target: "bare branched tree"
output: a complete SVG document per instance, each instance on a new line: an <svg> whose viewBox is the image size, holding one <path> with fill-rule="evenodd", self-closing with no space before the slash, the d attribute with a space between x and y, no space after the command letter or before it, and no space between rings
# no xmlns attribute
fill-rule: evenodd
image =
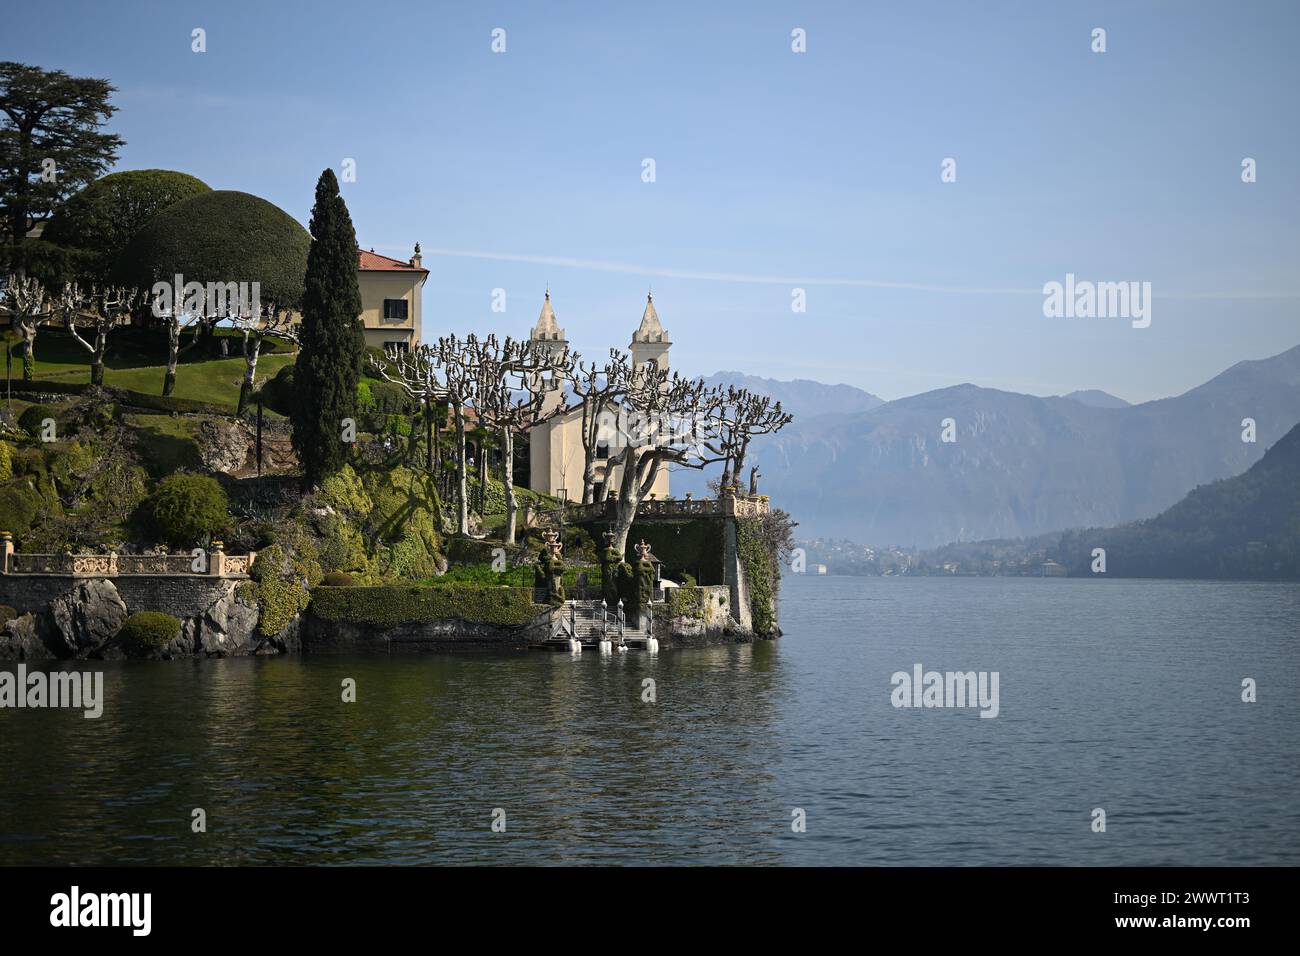
<svg viewBox="0 0 1300 956"><path fill-rule="evenodd" d="M564 370L568 385L581 407L581 438L584 456L582 504L589 504L593 502L597 471L597 453L601 440L601 425L615 410L629 379L628 356L616 349L611 349L608 360L602 365L596 362L584 363L578 354L574 354Z"/></svg>
<svg viewBox="0 0 1300 956"><path fill-rule="evenodd" d="M35 346L38 329L49 322L54 316L52 304L48 303L45 289L36 278L18 274L9 274L4 291L4 299L13 314L13 319L22 340L23 354L23 379L30 382L34 376Z"/></svg>
<svg viewBox="0 0 1300 956"><path fill-rule="evenodd" d="M476 380L471 357L476 347L477 338L472 334L462 340L453 334L440 338L434 348L446 392L446 399L451 409L455 431L457 519L458 535L467 536L469 532L466 439L466 410L474 402Z"/></svg>
<svg viewBox="0 0 1300 956"><path fill-rule="evenodd" d="M115 287L95 288L84 294L76 283L65 284L60 296L58 306L66 326L75 341L91 354L90 383L102 387L104 378L104 365L109 333L130 316L140 299L139 291ZM83 329L89 337L82 337Z"/></svg>
<svg viewBox="0 0 1300 956"><path fill-rule="evenodd" d="M712 404L707 428L709 449L723 458L724 466L721 487L740 486L750 443L754 437L779 431L793 420L793 416L784 412L779 401L775 402L768 396L755 393L743 388L728 385L717 392L717 400ZM751 484L757 477L751 476Z"/></svg>
<svg viewBox="0 0 1300 956"><path fill-rule="evenodd" d="M298 343L298 327L292 323L292 312L272 303L262 307L257 312L232 309L225 317L242 333L243 355L246 364L240 392L237 414L241 415L246 411L255 383L257 366L263 342L268 338L277 338L294 343Z"/></svg>
<svg viewBox="0 0 1300 956"><path fill-rule="evenodd" d="M687 378L651 363L629 370L625 376L616 432L610 445L618 450L609 460L607 473L611 475L616 467L620 469L614 526L614 549L623 552L640 503L648 496L661 468L671 462L700 468L723 459L701 440L701 431L720 399L718 390L708 388L702 380Z"/></svg>
<svg viewBox="0 0 1300 956"><path fill-rule="evenodd" d="M508 337L501 343L491 334L476 346L474 357L477 378L476 391L476 407L484 424L496 430L502 458L502 479L506 500L506 519L502 539L507 544L515 544L518 505L513 478L514 436L543 422L546 418L563 411L563 404L545 411L547 389L552 382L562 387L572 363L567 351L556 354L530 340L516 341Z"/></svg>
<svg viewBox="0 0 1300 956"><path fill-rule="evenodd" d="M153 316L161 322L167 334L168 352L162 395L169 396L174 392L177 367L181 356L196 346L202 340L202 332L215 317L205 315L201 304L192 303L190 308L186 307L183 288L171 289L171 296L163 296L162 288L171 288L166 282L154 286L154 300L151 308ZM182 336L188 330L192 333L188 344L181 346Z"/></svg>
<svg viewBox="0 0 1300 956"><path fill-rule="evenodd" d="M441 377L437 351L429 346L421 345L408 351L390 350L385 361L372 354L369 358L369 369L381 378L400 387L423 408L426 432L426 469L430 474L434 473L436 441L434 410L435 403L447 401L448 395L444 381Z"/></svg>

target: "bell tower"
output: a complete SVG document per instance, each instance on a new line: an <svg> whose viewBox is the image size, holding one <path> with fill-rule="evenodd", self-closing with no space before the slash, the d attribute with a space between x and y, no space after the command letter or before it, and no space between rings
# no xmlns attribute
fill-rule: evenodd
<svg viewBox="0 0 1300 956"><path fill-rule="evenodd" d="M648 292L646 305L639 326L633 334L630 349L632 363L634 367L639 368L652 360L659 368L667 369L669 360L668 354L671 343L660 321L653 303L652 294Z"/></svg>
<svg viewBox="0 0 1300 956"><path fill-rule="evenodd" d="M543 305L537 322L529 335L534 347L548 356L557 356L563 353L568 344L564 331L559 327L547 288ZM549 379L544 385L546 392L543 402L542 411L546 413L554 411L562 406L565 400L564 381Z"/></svg>

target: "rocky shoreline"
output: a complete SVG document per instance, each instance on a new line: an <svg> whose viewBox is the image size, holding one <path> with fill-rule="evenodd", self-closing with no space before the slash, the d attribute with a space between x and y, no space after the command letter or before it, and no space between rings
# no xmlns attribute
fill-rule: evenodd
<svg viewBox="0 0 1300 956"><path fill-rule="evenodd" d="M434 652L525 650L549 638L555 609L542 608L534 619L523 624L493 624L452 618L381 626L320 617L308 609L272 636L260 633L258 607L240 598L235 581L218 582L203 605L186 608L194 612L182 617L178 636L161 647L141 647L118 636L130 611L144 609L130 606L113 580L96 578L77 581L36 610L16 615L0 627L0 661L168 659L290 654L392 654ZM754 641L756 635L714 619L662 615L655 624L661 648L670 649Z"/></svg>

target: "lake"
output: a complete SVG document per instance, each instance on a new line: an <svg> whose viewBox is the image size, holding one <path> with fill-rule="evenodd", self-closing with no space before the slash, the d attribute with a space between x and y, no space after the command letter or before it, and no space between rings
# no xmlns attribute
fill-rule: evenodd
<svg viewBox="0 0 1300 956"><path fill-rule="evenodd" d="M1267 583L989 578L863 578L794 576L782 586L783 636L778 642L608 657L533 652L366 658L276 658L89 664L105 671L105 713L96 721L71 710L0 710L0 864L684 863L717 864L1112 864L1243 865L1300 863L1300 585ZM998 672L998 716L981 719L978 708L895 708L891 674L927 670ZM1258 703L1242 703L1242 679L1258 683ZM193 809L206 812L207 833L191 832ZM356 680L356 703L340 699L346 678ZM1105 810L1106 832L1092 832L1094 807ZM801 810L806 832L791 829Z"/></svg>

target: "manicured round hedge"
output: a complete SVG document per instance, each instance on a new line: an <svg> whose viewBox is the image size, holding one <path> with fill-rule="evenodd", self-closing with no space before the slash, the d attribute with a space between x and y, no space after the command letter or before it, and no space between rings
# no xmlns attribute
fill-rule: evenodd
<svg viewBox="0 0 1300 956"><path fill-rule="evenodd" d="M151 499L152 516L158 535L169 544L192 547L205 538L220 534L228 524L228 499L224 490L216 480L208 476L180 474L170 476L161 481Z"/></svg>
<svg viewBox="0 0 1300 956"><path fill-rule="evenodd" d="M325 586L336 587L351 587L355 584L353 577L345 572L339 571L331 571L324 574L321 584Z"/></svg>
<svg viewBox="0 0 1300 956"><path fill-rule="evenodd" d="M160 648L170 644L180 633L180 622L176 617L162 612L152 611L141 611L129 614L118 633L118 637L138 647Z"/></svg>
<svg viewBox="0 0 1300 956"><path fill-rule="evenodd" d="M120 280L134 286L149 286L158 281L171 281L174 274L182 274L186 282L259 282L261 303L293 307L301 303L310 237L302 225L276 206L251 194L234 191L213 191L175 203L152 218L129 243L117 264Z"/></svg>
<svg viewBox="0 0 1300 956"><path fill-rule="evenodd" d="M52 216L42 235L43 240L84 251L87 257L85 269L99 279L106 279L130 241L155 215L174 204L197 195L211 192L211 188L194 176L170 170L146 169L113 173L91 183L74 196Z"/></svg>

